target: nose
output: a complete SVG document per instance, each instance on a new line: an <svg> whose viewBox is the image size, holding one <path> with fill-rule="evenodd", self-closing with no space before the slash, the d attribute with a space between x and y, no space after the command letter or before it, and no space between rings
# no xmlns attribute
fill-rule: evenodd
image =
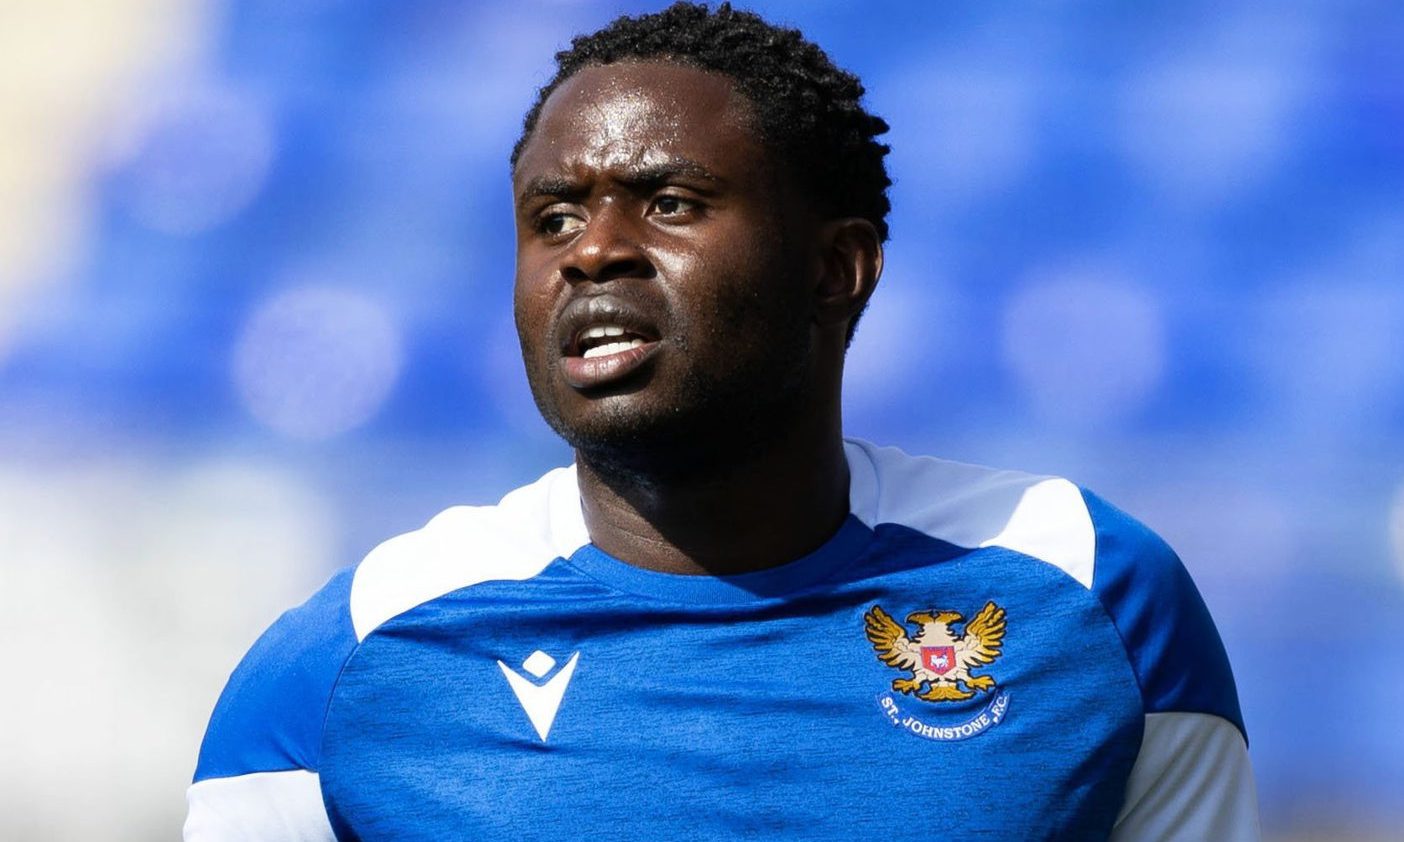
<svg viewBox="0 0 1404 842"><path fill-rule="evenodd" d="M566 281L572 283L592 282L601 283L624 277L647 277L653 268L639 242L638 232L627 218L625 209L609 204L597 212L573 241L562 262L561 272Z"/></svg>

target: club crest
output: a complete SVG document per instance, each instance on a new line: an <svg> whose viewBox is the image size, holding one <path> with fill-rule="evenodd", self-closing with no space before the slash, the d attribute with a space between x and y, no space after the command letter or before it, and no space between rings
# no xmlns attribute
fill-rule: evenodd
<svg viewBox="0 0 1404 842"><path fill-rule="evenodd" d="M942 646L924 646L920 648L922 659L922 664L925 669L941 676L955 667L954 647L949 645Z"/></svg>
<svg viewBox="0 0 1404 842"><path fill-rule="evenodd" d="M1000 658L1006 629L1006 611L993 602L988 602L968 623L957 611L929 609L908 614L907 623L917 626L913 633L876 604L864 614L865 633L881 663L910 675L892 679L892 692L880 695L879 704L892 723L920 736L940 740L966 739L1000 722L1007 711L1009 697L992 676L972 673L975 669L988 666ZM953 725L932 724L920 718L921 712L906 714L896 702L903 694L936 705L963 702L985 692L993 697L973 719Z"/></svg>

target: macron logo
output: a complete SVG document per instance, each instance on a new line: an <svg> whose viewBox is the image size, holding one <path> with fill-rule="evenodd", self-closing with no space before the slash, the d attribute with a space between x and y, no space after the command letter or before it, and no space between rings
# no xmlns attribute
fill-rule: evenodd
<svg viewBox="0 0 1404 842"><path fill-rule="evenodd" d="M557 665L555 659L538 649L523 662L522 668L528 675L523 675L499 660L497 663L531 723L542 741L546 741L566 690L578 661L578 652L573 654L565 665L548 680L541 681Z"/></svg>

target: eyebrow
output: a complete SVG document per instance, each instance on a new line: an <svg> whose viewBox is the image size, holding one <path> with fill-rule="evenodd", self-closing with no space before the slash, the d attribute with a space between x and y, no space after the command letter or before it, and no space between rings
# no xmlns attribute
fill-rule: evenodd
<svg viewBox="0 0 1404 842"><path fill-rule="evenodd" d="M631 188L649 188L658 186L678 178L685 178L720 186L723 180L699 163L688 159L676 158L651 164L629 167L615 176L616 180ZM588 190L579 180L557 175L544 175L533 178L522 187L517 196L518 203L541 197L577 198Z"/></svg>

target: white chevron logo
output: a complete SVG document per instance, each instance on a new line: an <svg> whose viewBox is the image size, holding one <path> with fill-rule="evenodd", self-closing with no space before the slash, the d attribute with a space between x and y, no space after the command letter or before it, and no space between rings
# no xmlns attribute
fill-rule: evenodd
<svg viewBox="0 0 1404 842"><path fill-rule="evenodd" d="M566 690L577 664L579 653L574 653L563 667L546 682L540 682L556 665L555 659L538 649L523 662L522 668L531 678L519 673L500 660L497 663L531 723L542 741L546 741Z"/></svg>

